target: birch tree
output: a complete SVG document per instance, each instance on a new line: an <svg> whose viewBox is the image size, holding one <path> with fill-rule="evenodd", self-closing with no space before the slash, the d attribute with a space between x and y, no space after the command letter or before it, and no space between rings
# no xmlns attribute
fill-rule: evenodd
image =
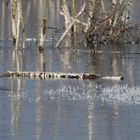
<svg viewBox="0 0 140 140"><path fill-rule="evenodd" d="M18 46L19 40L20 29L21 29L22 37L24 43L22 44L25 44L25 33L23 20L22 11L22 7L21 0L10 0L10 8L11 22L12 34L13 44L17 50Z"/></svg>

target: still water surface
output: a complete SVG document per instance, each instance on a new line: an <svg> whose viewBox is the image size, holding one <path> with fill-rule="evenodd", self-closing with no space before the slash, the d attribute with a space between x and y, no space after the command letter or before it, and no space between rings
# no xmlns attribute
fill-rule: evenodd
<svg viewBox="0 0 140 140"><path fill-rule="evenodd" d="M18 50L18 56L16 56L15 50L5 48L1 48L0 55L0 69L1 73L7 70L16 70L20 65L20 70L39 70L43 69L44 71L69 72L90 72L94 71L102 75L123 75L126 79L123 81L111 81L99 80L93 81L85 80L54 80L56 79L48 80L35 80L18 78L7 79L1 77L0 84L0 139L5 140L38 140L43 140L47 139L52 140L63 140L67 139L74 140L80 139L81 140L114 140L112 139L121 140L139 140L140 134L140 77L139 73L140 65L140 55L138 54L139 48L135 47L129 47L133 49L123 52L125 53L98 53L94 55L89 52L82 52L84 51L75 52L68 50L46 49L44 54L39 55L37 49L32 49Z"/></svg>
<svg viewBox="0 0 140 140"><path fill-rule="evenodd" d="M48 43L44 53L39 53L37 47L34 43L26 43L26 49L20 49L16 51L12 48L10 42L3 40L10 38L10 23L8 18L5 17L8 15L8 9L4 0L0 0L1 6L0 16L3 22L0 23L0 73L10 70L42 71L61 72L94 72L103 76L124 76L125 80L124 81L88 80L62 80L58 79L40 80L13 78L9 79L5 78L0 78L0 140L71 140L139 140L140 136L140 76L139 72L140 66L140 46L128 45L114 48L106 47L98 48L104 51L93 54L89 51L79 50L76 52L69 49L57 49L53 47L53 42L46 42ZM41 1L32 0L23 2L24 14L26 21L27 37L37 37L39 29L38 30L39 19L41 16L49 19L48 27L55 27L62 30L62 17L59 13L61 1L47 0ZM47 38L52 38L55 32L54 29L48 31ZM37 11L38 7L44 6L45 11L44 9ZM134 4L135 8L140 3L136 1ZM134 9L133 14L137 16Z"/></svg>

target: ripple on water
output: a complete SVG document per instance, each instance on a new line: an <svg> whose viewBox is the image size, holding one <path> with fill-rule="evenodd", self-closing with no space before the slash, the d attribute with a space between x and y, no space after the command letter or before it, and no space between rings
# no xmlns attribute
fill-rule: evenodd
<svg viewBox="0 0 140 140"><path fill-rule="evenodd" d="M100 90L100 94L98 95L97 96L98 92L96 92L96 98L100 99L102 102L106 102L112 104L120 103L127 104L140 104L140 87L136 86L137 87L130 87L127 85L113 85L115 86L106 87Z"/></svg>
<svg viewBox="0 0 140 140"><path fill-rule="evenodd" d="M109 104L140 104L140 88L139 86L131 87L127 85L115 85L107 87L102 87L98 85L97 85L92 88L88 88L87 86L83 85L82 84L82 88L78 86L74 86L66 85L68 86L63 85L56 89L44 89L43 91L39 96L34 94L33 91L27 90L29 91L25 91L21 94L19 95L12 94L14 95L9 95L10 98L14 98L14 100L25 100L30 102L37 102L43 99L43 100L47 101L47 100L51 101L66 100L94 100L108 103Z"/></svg>
<svg viewBox="0 0 140 140"><path fill-rule="evenodd" d="M108 87L101 87L97 85L95 87L91 89L92 88L88 89L87 87L83 87L82 90L80 87L64 86L59 88L55 90L53 89L44 91L44 95L45 93L50 99L54 99L54 100L58 99L77 100L90 100L88 99L96 100L100 100L101 102L105 102L111 104L140 104L140 87L136 86L137 87L130 87L127 85L115 85Z"/></svg>

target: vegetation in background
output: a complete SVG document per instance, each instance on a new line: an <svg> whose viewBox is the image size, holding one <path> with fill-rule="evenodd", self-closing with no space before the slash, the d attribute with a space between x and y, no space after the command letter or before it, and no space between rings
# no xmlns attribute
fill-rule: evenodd
<svg viewBox="0 0 140 140"><path fill-rule="evenodd" d="M85 39L87 40L87 44L90 45L94 44L96 41L96 43L103 42L114 43L118 43L126 41L128 33L128 32L132 27L129 22L130 14L131 1L129 0L112 0L109 4L108 8L105 8L104 1L102 0L95 0L93 6L94 7L92 13L92 15L89 14L90 21L89 24L88 28L85 32ZM87 13L88 15L88 12Z"/></svg>
<svg viewBox="0 0 140 140"><path fill-rule="evenodd" d="M103 0L90 0L87 2L85 7L83 3L83 6L80 11L80 15L78 16L72 16L69 14L68 7L69 6L66 2L66 0L63 0L63 14L65 18L65 26L66 30L58 42L57 47L59 46L61 41L72 31L74 31L74 34L70 33L75 36L74 37L78 34L84 36L79 40L83 40L80 42L86 42L86 46L91 47L89 48L94 49L95 45L102 43L107 44L112 44L130 42L134 42L134 43L138 42L138 33L136 34L137 29L136 26L131 24L130 19L131 0L113 0L109 1ZM77 26L82 27L83 30L79 29L80 30L72 30L74 26ZM85 21L80 20L81 15L87 17ZM82 9L85 8L84 10Z"/></svg>
<svg viewBox="0 0 140 140"><path fill-rule="evenodd" d="M135 43L139 41L139 33L137 29L138 26L132 25L130 21L131 7L131 0L86 0L88 1L83 0L79 3L82 5L80 9L77 5L77 1L75 0L67 1L69 0L62 0L60 5L61 7L60 14L64 17L65 25L64 23L65 28L64 32L56 44L56 47L59 47L61 43L64 39L68 42L67 45L66 44L67 47L69 42L72 45L73 42L83 43L90 48L94 50L96 45L98 45L101 43L108 44L112 44L128 42L135 42ZM26 39L25 38L24 25L22 11L22 5L21 0L10 0L10 7L12 34L14 45L17 49L19 37L20 30L23 37L23 43ZM41 20L43 19L44 23L43 21L40 28L40 33L38 43L39 41L39 47L44 48L44 44L46 35L46 20L45 18L41 16Z"/></svg>

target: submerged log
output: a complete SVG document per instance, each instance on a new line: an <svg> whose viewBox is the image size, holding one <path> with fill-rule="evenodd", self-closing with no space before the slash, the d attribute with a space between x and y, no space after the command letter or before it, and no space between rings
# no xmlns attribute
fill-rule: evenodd
<svg viewBox="0 0 140 140"><path fill-rule="evenodd" d="M69 79L87 79L91 80L98 79L103 79L118 80L123 80L123 77L103 77L96 75L92 73L63 73L47 72L34 72L30 71L32 72L18 71L9 71L5 72L6 73L0 75L0 78L5 77L16 77L31 78L36 79L34 78L41 79L54 79L59 78L66 79L64 78Z"/></svg>
<svg viewBox="0 0 140 140"><path fill-rule="evenodd" d="M98 76L93 74L87 73L84 74L80 73L63 73L47 72L30 72L16 71L18 72L14 71L8 71L6 72L0 76L1 77L18 77L37 78L41 79L56 78L60 78L75 79L96 79L100 77Z"/></svg>

